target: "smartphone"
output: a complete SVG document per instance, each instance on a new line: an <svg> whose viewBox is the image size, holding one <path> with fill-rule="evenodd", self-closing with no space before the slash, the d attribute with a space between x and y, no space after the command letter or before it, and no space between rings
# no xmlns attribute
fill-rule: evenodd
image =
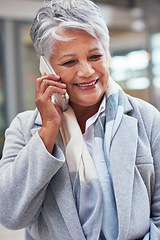
<svg viewBox="0 0 160 240"><path fill-rule="evenodd" d="M69 99L69 95L66 93L63 95L56 93L53 94L53 99L55 98L60 107L61 107L62 111L66 111L68 107ZM40 69L39 67L41 74L44 72L47 74L52 74L56 75L55 71L54 70L48 60L43 56L41 56L40 59Z"/></svg>

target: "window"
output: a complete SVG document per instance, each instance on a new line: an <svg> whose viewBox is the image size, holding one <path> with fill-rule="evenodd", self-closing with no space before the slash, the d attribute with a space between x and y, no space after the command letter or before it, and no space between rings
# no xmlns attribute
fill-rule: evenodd
<svg viewBox="0 0 160 240"><path fill-rule="evenodd" d="M39 62L30 37L30 25L28 24L18 24L18 35L20 40L19 47L19 57L18 55L19 60L19 64L21 68L21 71L19 77L19 99L21 99L20 111L28 110L36 108L35 107L34 99L35 97L35 85L36 79L39 75L40 77L39 68Z"/></svg>
<svg viewBox="0 0 160 240"><path fill-rule="evenodd" d="M39 69L39 62L36 55L33 45L30 38L30 24L13 21L4 21L0 23L0 81L0 157L1 155L3 146L4 138L4 132L14 117L20 112L27 110L31 110L35 108L34 97L35 99L35 87L36 77L40 76ZM3 29L5 31L2 33Z"/></svg>
<svg viewBox="0 0 160 240"><path fill-rule="evenodd" d="M150 81L148 77L148 70L149 62L151 58L149 53L145 50L133 50L135 51L131 51L124 55L117 55L113 56L111 60L110 69L111 75L113 78L124 90L126 92L137 97L139 97L147 101L149 101L149 91Z"/></svg>
<svg viewBox="0 0 160 240"><path fill-rule="evenodd" d="M152 58L152 69L153 79L153 83L154 91L156 99L156 104L159 109L160 109L160 33L156 33L151 36L151 40Z"/></svg>

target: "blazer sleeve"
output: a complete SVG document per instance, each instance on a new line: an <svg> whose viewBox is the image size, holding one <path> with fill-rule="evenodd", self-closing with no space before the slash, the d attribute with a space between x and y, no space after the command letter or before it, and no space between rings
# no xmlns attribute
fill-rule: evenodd
<svg viewBox="0 0 160 240"><path fill-rule="evenodd" d="M150 232L145 235L147 236L144 236L143 240L159 240L160 238L160 115L159 111L155 111L154 114L153 122L151 130L151 148L154 164L155 177L155 181L153 193L151 201L151 207Z"/></svg>
<svg viewBox="0 0 160 240"><path fill-rule="evenodd" d="M27 122L22 124L24 115L23 117L17 116L13 121L10 126L6 131L6 136L3 153L3 156L0 162L0 223L6 227L12 229L17 229L24 228L32 224L36 219L39 215L44 198L45 197L46 189L51 179L56 173L60 169L64 162L64 156L61 150L55 146L54 156L51 155L46 149L43 142L39 136L38 131L31 137L26 137L24 133L30 134L30 129L27 124Z"/></svg>

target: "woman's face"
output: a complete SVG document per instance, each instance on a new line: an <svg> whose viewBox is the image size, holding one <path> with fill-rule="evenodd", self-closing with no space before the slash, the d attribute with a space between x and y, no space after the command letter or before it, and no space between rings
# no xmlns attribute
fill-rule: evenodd
<svg viewBox="0 0 160 240"><path fill-rule="evenodd" d="M101 101L101 99L104 93L108 83L109 74L106 55L101 42L93 37L87 33L83 31L72 31L66 30L61 33L61 36L68 37L73 39L66 41L57 41L54 45L54 53L51 57L50 61L56 73L61 76L61 81L66 84L68 93L70 98L70 104L76 106L92 106Z"/></svg>

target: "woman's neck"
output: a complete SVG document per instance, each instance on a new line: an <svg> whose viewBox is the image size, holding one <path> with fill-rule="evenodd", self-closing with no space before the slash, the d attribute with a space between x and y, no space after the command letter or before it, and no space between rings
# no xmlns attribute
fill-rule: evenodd
<svg viewBox="0 0 160 240"><path fill-rule="evenodd" d="M83 106L77 105L70 103L71 106L74 111L75 114L79 125L83 134L85 131L85 129L86 121L97 112L101 103L101 99L99 102L94 105L90 106Z"/></svg>

